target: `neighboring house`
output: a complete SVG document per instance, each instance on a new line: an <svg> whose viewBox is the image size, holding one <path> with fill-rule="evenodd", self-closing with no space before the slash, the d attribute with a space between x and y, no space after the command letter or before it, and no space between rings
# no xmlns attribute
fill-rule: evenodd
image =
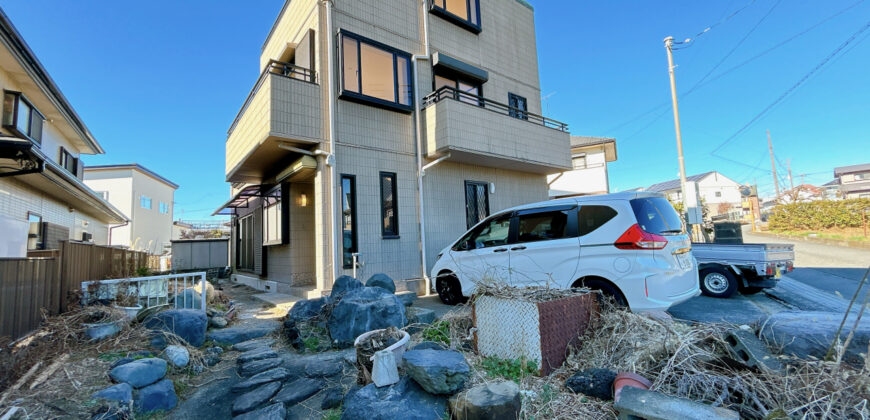
<svg viewBox="0 0 870 420"><path fill-rule="evenodd" d="M858 198L870 198L870 163L840 167L834 169L835 180L838 181L839 187L842 197L847 199Z"/></svg>
<svg viewBox="0 0 870 420"><path fill-rule="evenodd" d="M542 117L533 8L522 0L485 0L417 1L295 0L286 2L261 49L259 77L229 130L226 145L226 180L231 183L231 199L215 213L233 214L232 262L235 280L270 290L316 295L330 289L336 276L354 273L354 258L358 260L357 276L363 279L382 271L397 281L398 287L421 291L439 251L484 217L507 207L548 199L547 175L570 170L570 135L565 124Z"/></svg>
<svg viewBox="0 0 870 420"><path fill-rule="evenodd" d="M731 212L737 209L742 209L742 198L740 190L740 184L715 171L689 176L686 181L696 182L700 196L707 208L711 217ZM665 193L671 201L682 201L680 180L676 179L652 185L644 190Z"/></svg>
<svg viewBox="0 0 870 420"><path fill-rule="evenodd" d="M110 245L123 246L138 251L145 251L151 254L160 255L168 251L172 237L173 208L174 194L179 186L141 165L133 163L112 165L90 166L84 169L84 183L127 215L130 221L125 224L111 227L110 238Z"/></svg>
<svg viewBox="0 0 870 420"><path fill-rule="evenodd" d="M607 163L617 160L616 141L612 138L571 136L571 150L572 170L558 174L548 176L549 192L550 198L560 198L574 196L605 194L610 192Z"/></svg>
<svg viewBox="0 0 870 420"><path fill-rule="evenodd" d="M108 225L125 222L126 218L119 210L103 200L82 182L83 166L81 155L100 154L104 151L5 14L0 9L0 80L2 116L0 127L0 257L23 257L27 250L57 249L59 240L82 240L106 245L108 239Z"/></svg>
<svg viewBox="0 0 870 420"><path fill-rule="evenodd" d="M794 189L789 189L782 192L781 196L781 200L786 203L797 202L804 202L821 200L825 198L825 189L808 184L800 184L802 185L795 186Z"/></svg>
<svg viewBox="0 0 870 420"><path fill-rule="evenodd" d="M835 179L824 184L820 188L822 189L823 199L828 200L838 200L842 199L842 194L840 191L839 179Z"/></svg>
<svg viewBox="0 0 870 420"><path fill-rule="evenodd" d="M179 220L172 223L172 232L171 239L174 240L186 239L194 227L189 223L184 222Z"/></svg>

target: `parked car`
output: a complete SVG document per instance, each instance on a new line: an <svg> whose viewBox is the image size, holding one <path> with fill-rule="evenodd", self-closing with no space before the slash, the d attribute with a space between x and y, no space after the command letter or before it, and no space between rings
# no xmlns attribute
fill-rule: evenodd
<svg viewBox="0 0 870 420"><path fill-rule="evenodd" d="M636 311L663 309L700 294L697 272L690 242L679 216L663 194L649 192L627 192L613 194L568 198L529 204L501 211L478 223L440 253L431 272L437 292L445 304L458 304L474 292L475 284L482 281L502 282L517 286L588 287L613 297L616 302Z"/></svg>
<svg viewBox="0 0 870 420"><path fill-rule="evenodd" d="M738 244L694 243L693 252L698 265L701 292L708 296L724 298L730 297L738 290L744 294L755 294L766 288L775 287L782 274L793 270L794 252L792 244Z"/></svg>

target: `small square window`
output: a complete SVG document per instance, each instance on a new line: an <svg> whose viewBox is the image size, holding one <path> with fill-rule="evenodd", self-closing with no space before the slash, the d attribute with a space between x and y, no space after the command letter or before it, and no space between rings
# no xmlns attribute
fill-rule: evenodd
<svg viewBox="0 0 870 420"><path fill-rule="evenodd" d="M585 153L581 153L579 154L574 154L572 157L572 163L573 169L587 169L586 155Z"/></svg>
<svg viewBox="0 0 870 420"><path fill-rule="evenodd" d="M152 199L149 197L143 195L141 196L140 197L140 207L144 209L152 209Z"/></svg>

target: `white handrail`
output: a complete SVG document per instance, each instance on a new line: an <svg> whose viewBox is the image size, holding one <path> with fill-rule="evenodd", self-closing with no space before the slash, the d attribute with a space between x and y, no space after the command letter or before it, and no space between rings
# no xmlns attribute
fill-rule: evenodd
<svg viewBox="0 0 870 420"><path fill-rule="evenodd" d="M138 300L145 298L145 307L169 305L169 282L174 280L173 297L177 298L181 293L182 297L182 308L188 308L187 295L183 291L195 287L198 281L200 287L201 311L206 312L207 298L206 272L192 272L194 273L172 274L132 278L110 279L95 281L88 281L80 283L83 296L82 301L84 305L90 299L88 288L94 284L99 288L94 292L98 299L101 295L110 296L115 296L118 284L129 283L136 283L135 289ZM174 299L174 307L178 309L178 300ZM156 305L151 304L151 298L156 298ZM106 286L105 292L100 291L100 286ZM191 286L187 286L188 277L191 281ZM180 278L182 289L178 288ZM145 292L143 296L143 285ZM163 304L160 299L164 299Z"/></svg>

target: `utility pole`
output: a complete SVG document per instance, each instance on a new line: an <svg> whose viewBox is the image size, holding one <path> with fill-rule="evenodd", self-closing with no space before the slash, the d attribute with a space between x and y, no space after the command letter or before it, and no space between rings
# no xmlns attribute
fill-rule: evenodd
<svg viewBox="0 0 870 420"><path fill-rule="evenodd" d="M688 210L689 206L686 200L687 193L686 188L687 183L682 145L681 132L678 105L674 68L672 48L674 38L670 36L663 39L667 53L668 61L668 69L669 73L673 107L679 167L679 171L681 187L681 195L684 212ZM695 203L691 206L695 208Z"/></svg>
<svg viewBox="0 0 870 420"><path fill-rule="evenodd" d="M776 195L776 199L778 202L780 195L780 191L777 177L774 157L771 139L769 128L767 131L767 137L769 149L772 168L772 174L773 176Z"/></svg>

